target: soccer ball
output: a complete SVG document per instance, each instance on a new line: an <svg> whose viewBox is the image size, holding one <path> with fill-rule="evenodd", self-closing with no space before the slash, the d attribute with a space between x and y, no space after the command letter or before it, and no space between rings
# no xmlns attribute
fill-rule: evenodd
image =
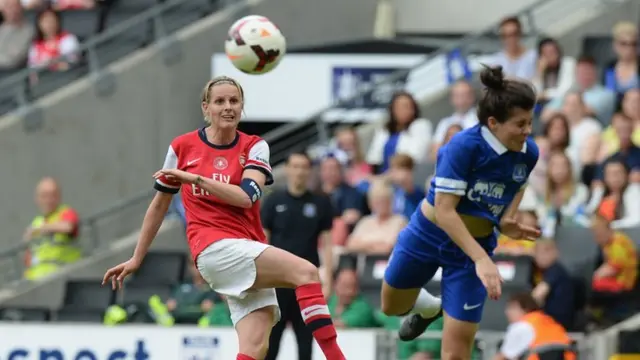
<svg viewBox="0 0 640 360"><path fill-rule="evenodd" d="M281 60L286 52L286 40L276 25L264 16L252 15L241 18L230 27L228 38L225 43L225 51L227 56L236 68L243 72L250 74L264 74L274 69Z"/></svg>

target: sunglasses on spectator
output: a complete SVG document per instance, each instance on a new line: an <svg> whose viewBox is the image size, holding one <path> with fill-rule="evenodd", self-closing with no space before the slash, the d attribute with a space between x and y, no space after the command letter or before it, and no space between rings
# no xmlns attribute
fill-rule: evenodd
<svg viewBox="0 0 640 360"><path fill-rule="evenodd" d="M637 41L624 41L620 40L616 42L621 46L626 47L636 47L637 45Z"/></svg>

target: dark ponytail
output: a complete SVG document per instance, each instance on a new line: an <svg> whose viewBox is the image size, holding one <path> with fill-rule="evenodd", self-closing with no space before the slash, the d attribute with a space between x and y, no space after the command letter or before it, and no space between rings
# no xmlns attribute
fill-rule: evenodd
<svg viewBox="0 0 640 360"><path fill-rule="evenodd" d="M483 64L484 68L480 74L480 79L485 88L478 105L478 119L481 124L487 125L489 117L493 117L500 123L506 122L514 109L520 109L528 111L532 110L536 102L536 94L532 85L524 80L506 79L501 66L490 67Z"/></svg>

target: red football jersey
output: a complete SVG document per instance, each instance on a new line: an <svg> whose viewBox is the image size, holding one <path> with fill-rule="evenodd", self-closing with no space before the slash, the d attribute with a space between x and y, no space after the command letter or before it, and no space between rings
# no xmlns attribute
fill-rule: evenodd
<svg viewBox="0 0 640 360"><path fill-rule="evenodd" d="M270 151L267 143L258 136L252 136L238 131L235 139L231 144L222 146L212 144L207 139L204 128L180 136L174 139L169 147L163 168L175 168L230 184L240 185L244 169L252 168L263 172L267 178L267 186L273 182L269 161ZM182 190L182 200L185 208L187 224L187 239L194 260L206 248L216 241L223 239L247 239L263 242L267 242L260 219L260 205L258 201L250 208L246 209L230 205L218 199L198 186L191 184L180 184L163 177L156 180L155 188L159 191L173 193Z"/></svg>

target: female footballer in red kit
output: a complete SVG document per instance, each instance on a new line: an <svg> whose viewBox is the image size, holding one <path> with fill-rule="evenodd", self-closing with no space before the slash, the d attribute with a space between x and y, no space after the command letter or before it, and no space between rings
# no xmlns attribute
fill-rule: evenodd
<svg viewBox="0 0 640 360"><path fill-rule="evenodd" d="M217 77L207 83L202 94L201 107L208 126L177 137L171 143L162 169L154 174L156 194L146 213L137 245L131 259L108 270L104 276L103 283L111 282L114 289L122 287L123 280L139 268L163 220L173 195L181 190L187 219L187 239L193 257L202 276L216 292L226 295L232 318L239 340L239 353L236 360L254 360L265 359L271 327L278 321L280 314L274 288L294 288L303 318L327 359L338 360L346 359L337 343L337 335L324 298L317 268L309 262L288 252L268 245L261 225L259 203L263 188L273 182L269 160L269 148L267 143L259 137L245 134L237 130L245 99L242 87L236 80L228 77Z"/></svg>

